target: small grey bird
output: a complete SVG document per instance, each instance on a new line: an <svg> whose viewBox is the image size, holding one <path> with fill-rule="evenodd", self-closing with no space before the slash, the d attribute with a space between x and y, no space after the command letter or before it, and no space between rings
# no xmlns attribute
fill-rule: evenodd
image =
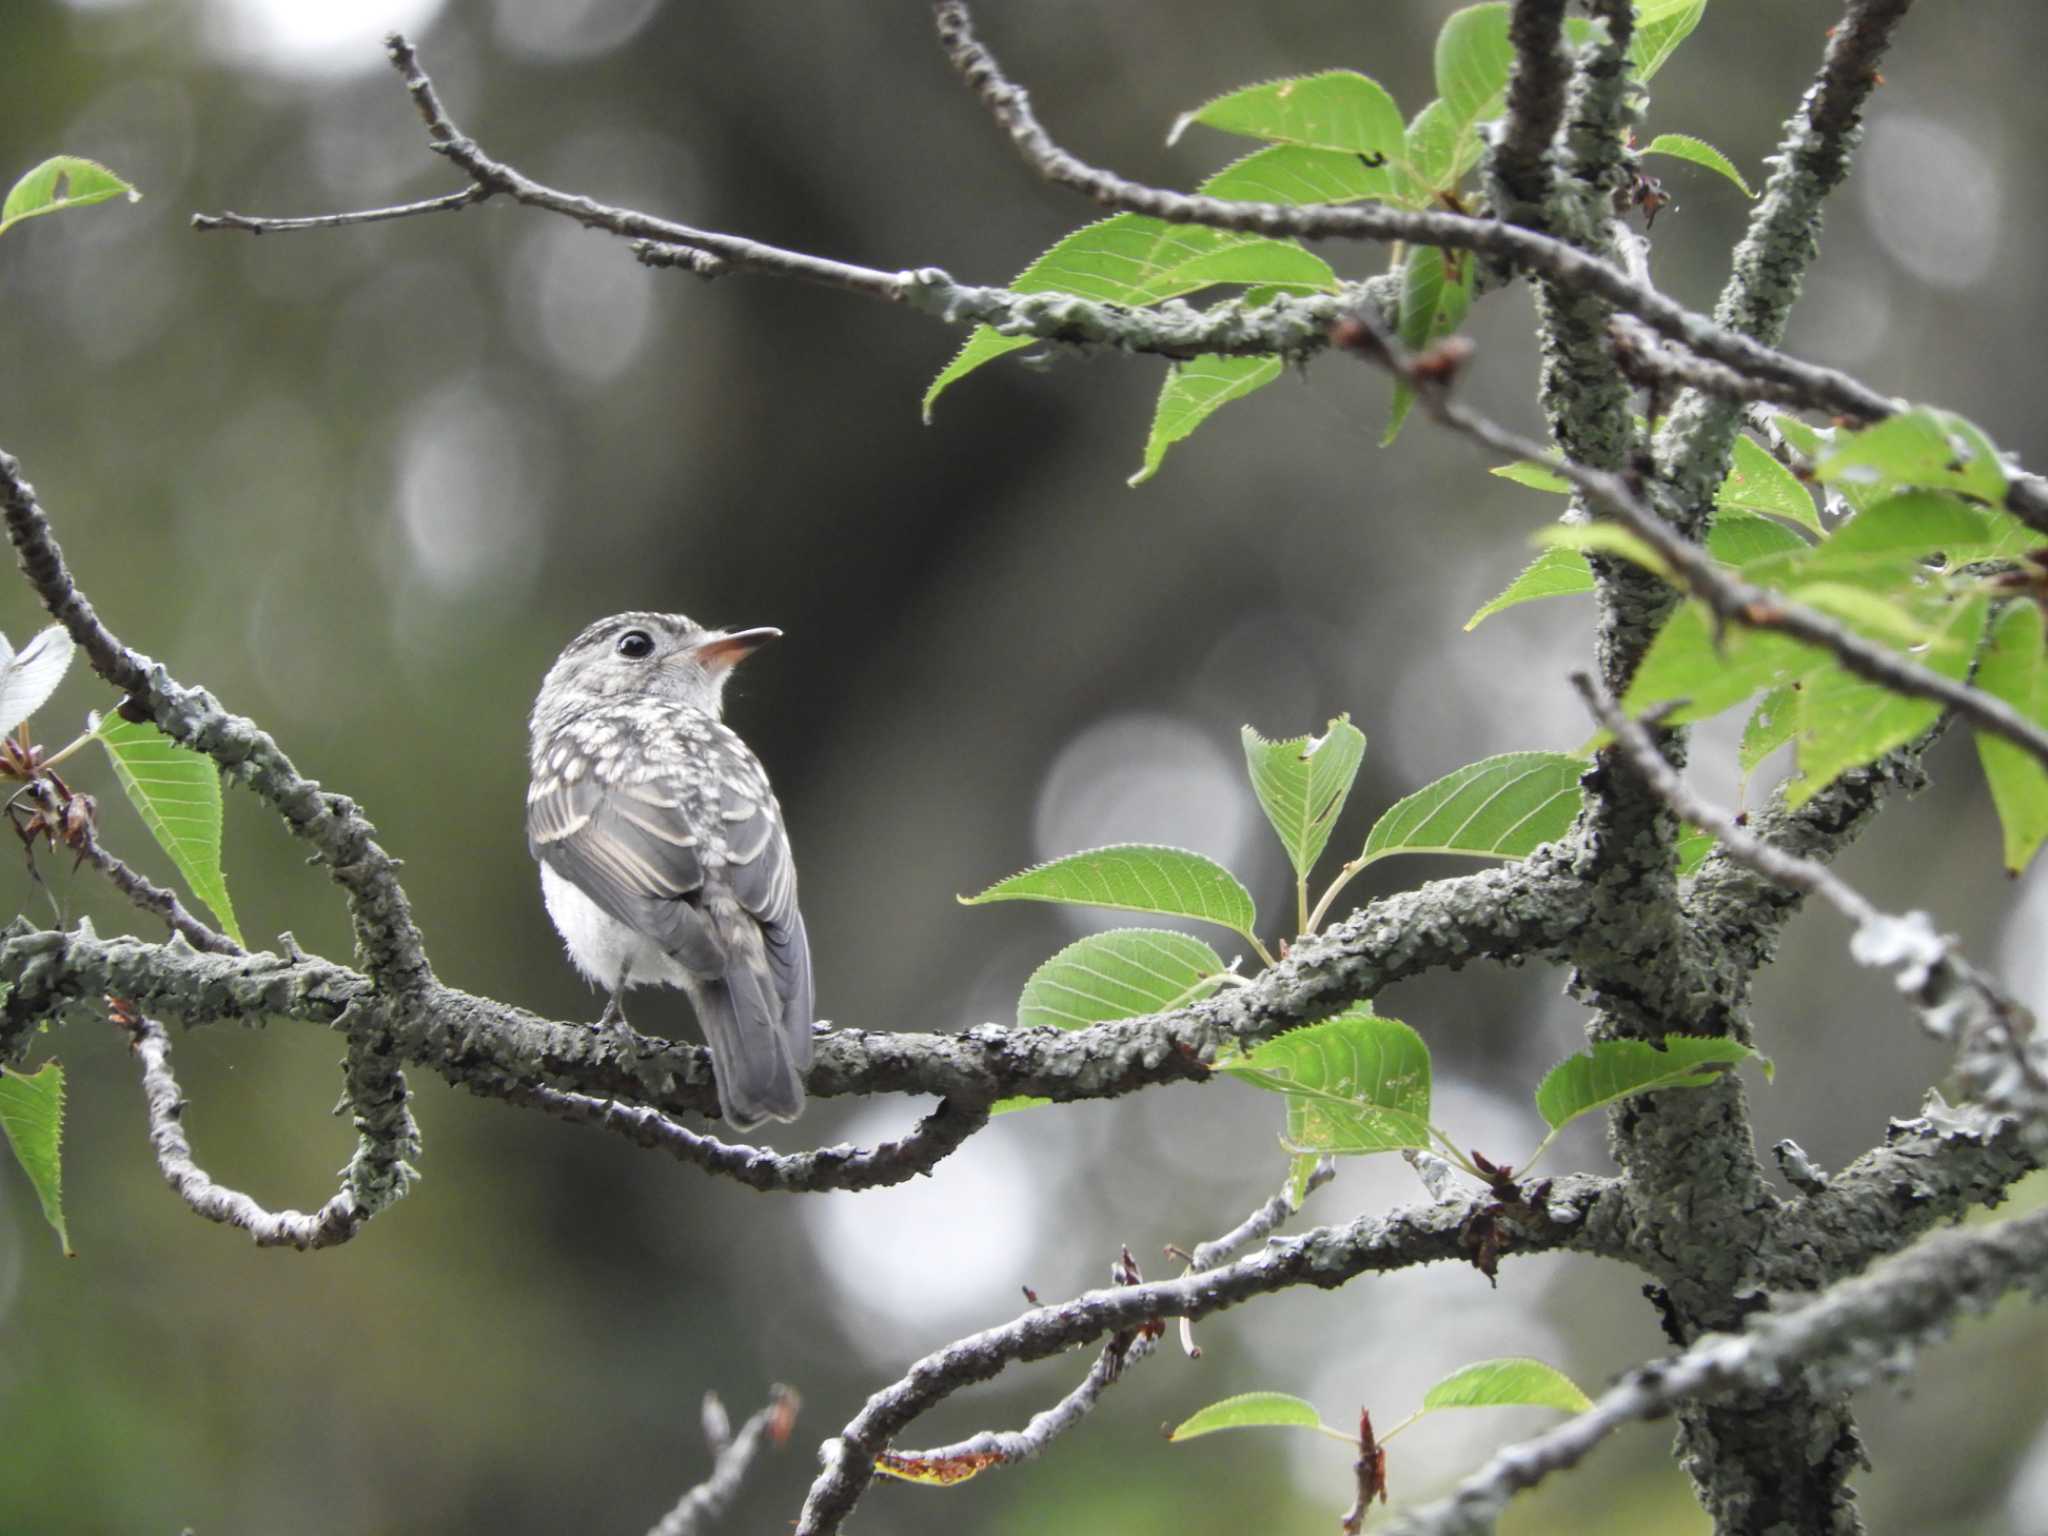
<svg viewBox="0 0 2048 1536"><path fill-rule="evenodd" d="M757 758L720 718L722 691L734 667L779 630L711 631L680 615L634 612L598 621L572 640L546 674L531 716L527 841L540 866L544 903L577 969L611 995L601 1024L624 1023L622 996L630 985L680 986L688 995L713 1056L722 1115L739 1130L768 1119L795 1120L804 1105L802 1074L811 1063L814 993L806 930L797 903L796 874L779 807Z"/></svg>

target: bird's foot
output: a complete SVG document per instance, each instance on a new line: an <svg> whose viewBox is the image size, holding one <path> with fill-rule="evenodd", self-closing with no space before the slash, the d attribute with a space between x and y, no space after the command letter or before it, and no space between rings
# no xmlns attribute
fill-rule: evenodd
<svg viewBox="0 0 2048 1536"><path fill-rule="evenodd" d="M614 1033L629 1041L635 1038L637 1033L627 1020L623 1004L623 992L611 996L602 1015L591 1027L596 1031Z"/></svg>

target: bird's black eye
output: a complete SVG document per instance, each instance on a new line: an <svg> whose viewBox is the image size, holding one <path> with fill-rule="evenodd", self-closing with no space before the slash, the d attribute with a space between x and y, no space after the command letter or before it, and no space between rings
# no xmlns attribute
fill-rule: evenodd
<svg viewBox="0 0 2048 1536"><path fill-rule="evenodd" d="M649 656L655 648L654 640L646 631L635 629L620 635L615 644L616 653L629 659L643 659Z"/></svg>

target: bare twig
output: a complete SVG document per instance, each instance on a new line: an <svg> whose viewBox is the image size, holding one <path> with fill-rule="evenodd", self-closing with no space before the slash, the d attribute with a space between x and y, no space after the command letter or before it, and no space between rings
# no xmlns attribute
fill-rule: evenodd
<svg viewBox="0 0 2048 1536"><path fill-rule="evenodd" d="M1156 1350L1162 1331L1145 1327L1127 1340L1122 1334L1105 1346L1082 1381L1055 1405L1033 1416L1021 1431L985 1431L958 1442L927 1450L886 1452L887 1462L899 1469L974 1472L1031 1461L1044 1453L1056 1438L1080 1424L1098 1403L1104 1391ZM1214 1269L1269 1236L1295 1209L1290 1188L1285 1187L1229 1232L1196 1248L1190 1258L1189 1275ZM1310 1177L1305 1193L1311 1193L1335 1175L1334 1159L1325 1157Z"/></svg>
<svg viewBox="0 0 2048 1536"><path fill-rule="evenodd" d="M157 885L103 847L95 832L87 828L78 843L85 861L105 875L111 883L138 907L157 916L196 949L216 954L239 955L246 953L239 944L194 916L172 891Z"/></svg>
<svg viewBox="0 0 2048 1536"><path fill-rule="evenodd" d="M192 214L191 227L199 232L229 229L256 234L338 228L400 219L429 213L458 211L485 199L490 193L478 184L453 193L401 205L290 218L249 216L226 210L216 215Z"/></svg>
<svg viewBox="0 0 2048 1536"><path fill-rule="evenodd" d="M650 1530L649 1536L696 1536L722 1517L732 1503L765 1438L779 1447L788 1441L799 1406L799 1398L791 1388L779 1384L771 1389L769 1402L749 1417L736 1436L731 1435L723 1408L714 1394L706 1393L703 1416L714 1465L709 1477L686 1492L680 1501Z"/></svg>
<svg viewBox="0 0 2048 1536"><path fill-rule="evenodd" d="M874 1476L874 1458L908 1425L959 1389L994 1376L1013 1363L1038 1359L1168 1316L1197 1318L1263 1294L1304 1284L1330 1289L1364 1273L1465 1256L1464 1232L1492 1197L1484 1193L1459 1200L1404 1207L1384 1217L1363 1217L1347 1226L1318 1228L1291 1239L1273 1239L1255 1254L1214 1270L1165 1281L1092 1291L1063 1304L1036 1308L1007 1324L962 1339L916 1363L902 1379L873 1395L840 1436L824 1446L824 1470L813 1484L797 1528L798 1536L824 1536L837 1531ZM1556 1181L1545 1207L1515 1218L1515 1252L1600 1251L1620 1235L1609 1230L1610 1199L1617 1197L1613 1181L1581 1176Z"/></svg>

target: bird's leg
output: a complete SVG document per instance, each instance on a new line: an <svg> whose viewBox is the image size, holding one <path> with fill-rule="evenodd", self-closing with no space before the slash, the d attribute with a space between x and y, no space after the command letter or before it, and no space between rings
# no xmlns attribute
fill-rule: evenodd
<svg viewBox="0 0 2048 1536"><path fill-rule="evenodd" d="M601 1030L611 1029L630 1034L631 1027L626 1018L623 1003L631 967L629 963L621 968L618 980L609 997L605 1010L594 1027Z"/></svg>

